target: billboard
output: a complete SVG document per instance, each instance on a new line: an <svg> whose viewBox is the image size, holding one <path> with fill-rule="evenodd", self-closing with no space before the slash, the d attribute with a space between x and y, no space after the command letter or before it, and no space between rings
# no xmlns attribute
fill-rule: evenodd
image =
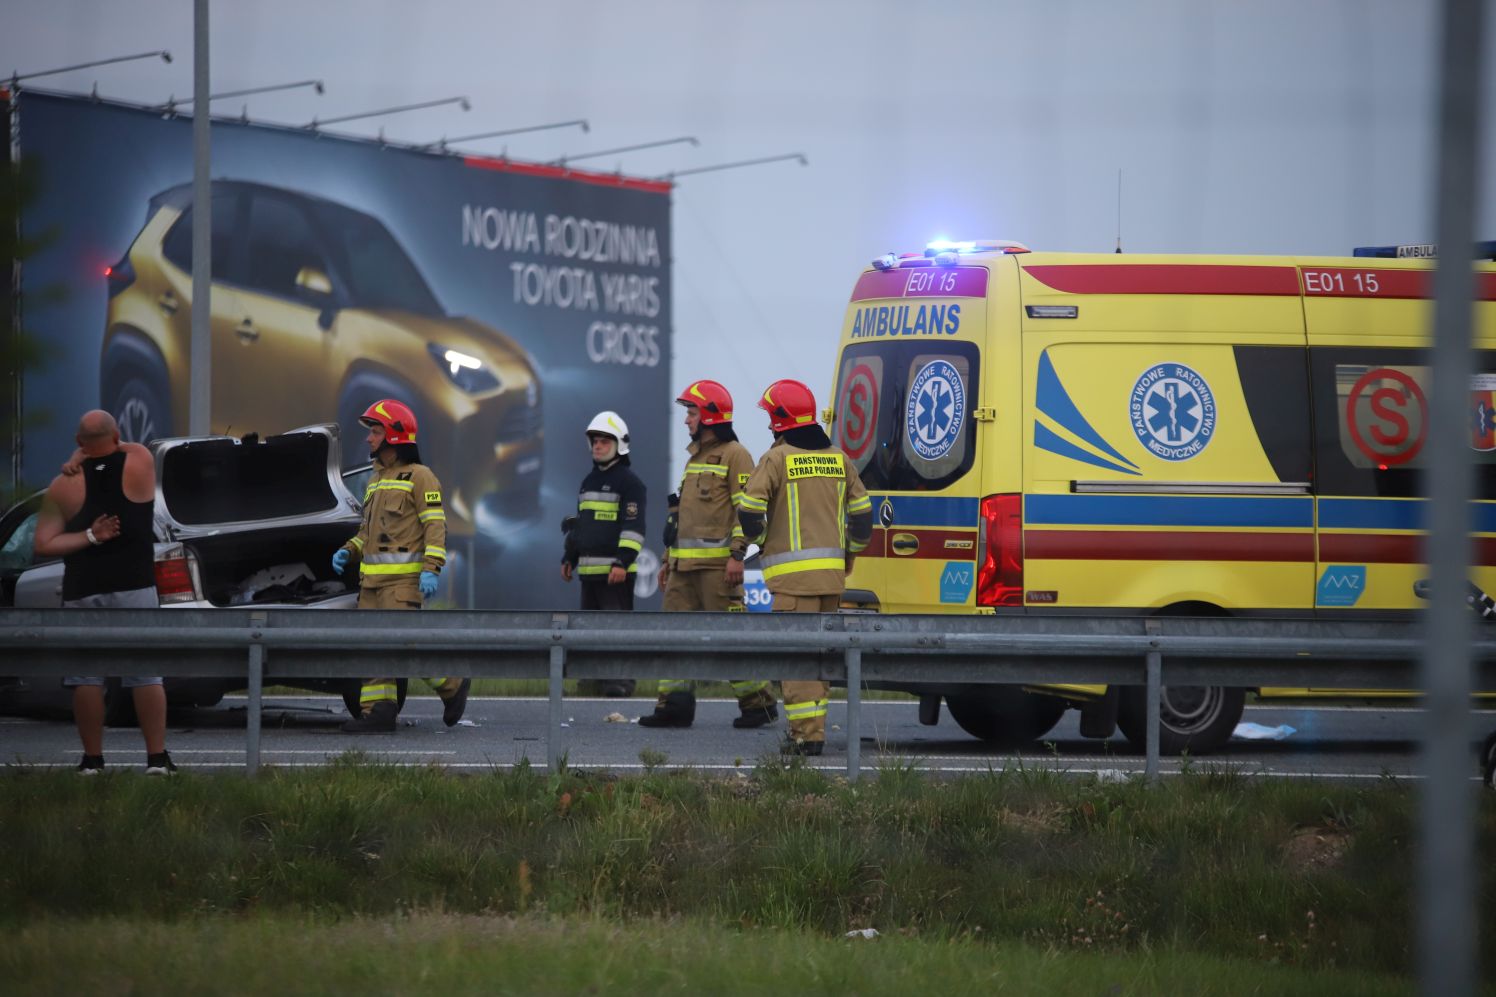
<svg viewBox="0 0 1496 997"><path fill-rule="evenodd" d="M650 489L649 538L657 536L669 483L670 203L668 183L415 150L279 127L216 120L212 126L212 432L267 435L331 420L342 426L346 466L368 460L357 415L380 397L397 397L411 405L419 421L422 458L444 482L454 577L472 569L473 605L545 609L576 602L559 578L560 519L574 509L578 484L591 465L583 429L596 411L613 408L630 424L634 468ZM23 264L21 282L24 326L47 347L50 361L24 375L20 397L30 419L17 443L21 480L43 486L70 450L76 416L95 405L115 412L127 439L188 433L192 264L191 123L153 110L27 91L14 105L16 149L41 173L43 189L22 211L22 231L56 236ZM653 596L653 557L642 560L637 596ZM63 287L60 299L31 309L28 290Z"/></svg>

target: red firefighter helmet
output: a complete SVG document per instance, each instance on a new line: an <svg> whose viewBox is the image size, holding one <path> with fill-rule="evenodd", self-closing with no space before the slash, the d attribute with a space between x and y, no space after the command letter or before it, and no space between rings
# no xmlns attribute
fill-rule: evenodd
<svg viewBox="0 0 1496 997"><path fill-rule="evenodd" d="M359 422L369 428L378 425L384 427L386 443L393 445L416 443L417 429L417 422L414 414L408 406L397 400L388 398L373 403L360 417Z"/></svg>
<svg viewBox="0 0 1496 997"><path fill-rule="evenodd" d="M730 394L724 386L714 380L705 379L692 382L675 401L684 406L694 406L698 409L701 426L711 426L733 422L733 402Z"/></svg>
<svg viewBox="0 0 1496 997"><path fill-rule="evenodd" d="M758 404L760 408L769 413L771 431L778 433L815 424L816 413L814 397L809 388L801 382L791 379L782 379L770 385L765 391Z"/></svg>

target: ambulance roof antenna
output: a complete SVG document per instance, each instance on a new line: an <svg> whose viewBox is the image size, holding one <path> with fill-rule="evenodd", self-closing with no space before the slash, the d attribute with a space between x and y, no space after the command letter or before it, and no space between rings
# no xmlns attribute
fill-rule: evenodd
<svg viewBox="0 0 1496 997"><path fill-rule="evenodd" d="M1122 254L1121 237L1121 207L1122 185L1122 171L1119 167L1117 182L1117 235L1115 253Z"/></svg>

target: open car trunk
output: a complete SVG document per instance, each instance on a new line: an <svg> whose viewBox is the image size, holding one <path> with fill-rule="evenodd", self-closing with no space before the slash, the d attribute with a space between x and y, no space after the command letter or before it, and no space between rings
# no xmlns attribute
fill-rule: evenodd
<svg viewBox="0 0 1496 997"><path fill-rule="evenodd" d="M262 439L215 437L160 441L156 446L158 476L157 533L164 541L181 541L194 557L204 597L217 606L270 604L304 605L355 595L356 581L335 576L330 564L331 555L359 529L360 505L346 489L337 463L341 454L335 426L316 426Z"/></svg>

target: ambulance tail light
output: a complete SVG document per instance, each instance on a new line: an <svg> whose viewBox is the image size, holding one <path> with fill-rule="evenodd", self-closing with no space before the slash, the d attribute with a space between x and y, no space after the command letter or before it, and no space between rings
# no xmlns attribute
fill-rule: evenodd
<svg viewBox="0 0 1496 997"><path fill-rule="evenodd" d="M200 586L198 569L195 558L179 543L158 548L154 563L154 573L159 602L162 606L198 600Z"/></svg>
<svg viewBox="0 0 1496 997"><path fill-rule="evenodd" d="M976 603L982 606L1023 606L1022 494L1001 494L986 497L981 501L978 546L981 561L978 573Z"/></svg>

